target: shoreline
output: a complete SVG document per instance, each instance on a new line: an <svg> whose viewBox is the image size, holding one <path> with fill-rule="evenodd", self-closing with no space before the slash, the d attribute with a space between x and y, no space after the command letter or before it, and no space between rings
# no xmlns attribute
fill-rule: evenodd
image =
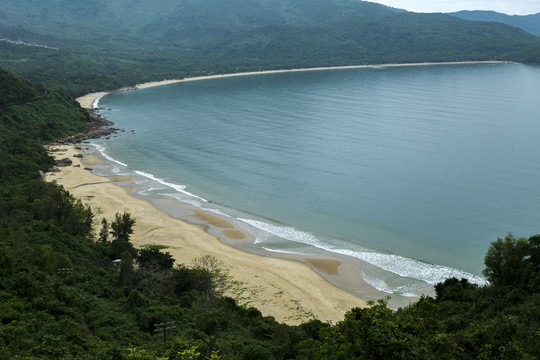
<svg viewBox="0 0 540 360"><path fill-rule="evenodd" d="M163 245L168 247L162 251L169 251L178 264L182 263L189 266L194 258L209 254L220 260L228 270L234 283L233 289L226 295L233 297L242 305L255 307L266 316L272 316L278 321L296 325L314 318L324 321L336 322L344 319L345 313L355 307L363 307L367 306L365 301L334 285L318 272L333 274L340 271L341 263L335 260L319 258L310 258L306 263L296 260L264 256L248 252L222 241L209 231L210 226L229 233L231 241L241 241L246 234L239 230L225 220L202 211L192 211L192 217L201 219L200 225L172 216L148 201L133 196L129 187L131 178L123 176L109 178L93 174L87 167L99 166L102 162L98 157L84 154L76 145L51 145L49 150L56 149L51 153L57 159L66 157L73 160L72 166L60 167L61 172L45 174L45 181L54 181L61 185L73 195L92 207L96 215L94 228L98 231L101 218L113 219L116 212L129 212L135 220L132 242L136 248L151 244Z"/></svg>
<svg viewBox="0 0 540 360"><path fill-rule="evenodd" d="M173 79L149 82L138 84L132 87L128 87L110 91L105 91L86 94L76 99L84 109L94 109L98 108L98 103L101 97L113 92L130 91L184 82L243 76L271 74L308 71L338 70L343 69L354 69L373 68L396 67L426 66L449 65L461 65L484 64L490 64L509 63L506 61L463 61L461 62L436 62L414 63L392 64L353 65L328 67L300 68L276 70L269 70L212 75L192 77L181 79Z"/></svg>

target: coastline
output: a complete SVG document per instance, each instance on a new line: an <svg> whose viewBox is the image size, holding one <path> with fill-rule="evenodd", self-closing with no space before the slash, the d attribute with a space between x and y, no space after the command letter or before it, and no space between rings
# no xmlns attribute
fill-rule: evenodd
<svg viewBox="0 0 540 360"><path fill-rule="evenodd" d="M111 92L129 91L143 89L152 87L184 82L224 78L232 77L283 73L307 71L321 71L326 70L349 69L375 68L394 67L421 66L452 65L490 64L507 63L506 61L463 61L461 62L435 62L415 63L393 64L352 65L346 66L323 67L307 68L302 68L275 70L268 70L249 72L245 72L225 74L221 74L193 77L181 79L168 79L159 81L155 81L138 84L132 87L121 88L117 90L91 93L81 96L76 99L81 105L81 107L88 109L95 109L100 98Z"/></svg>

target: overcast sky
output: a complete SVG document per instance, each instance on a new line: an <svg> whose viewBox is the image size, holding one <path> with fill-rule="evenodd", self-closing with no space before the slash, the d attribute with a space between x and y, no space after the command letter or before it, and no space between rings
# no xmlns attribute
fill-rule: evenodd
<svg viewBox="0 0 540 360"><path fill-rule="evenodd" d="M451 12L463 10L490 10L511 15L523 15L540 13L540 0L461 0L373 0L368 0L401 9L417 12Z"/></svg>

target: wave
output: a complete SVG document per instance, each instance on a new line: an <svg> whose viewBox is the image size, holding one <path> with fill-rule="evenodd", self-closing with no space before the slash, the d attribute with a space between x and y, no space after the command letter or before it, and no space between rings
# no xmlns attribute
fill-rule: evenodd
<svg viewBox="0 0 540 360"><path fill-rule="evenodd" d="M376 289L380 291L393 294L396 293L402 296L409 297L414 297L418 296L417 292L418 285L414 284L393 286L387 283L382 279L378 277L373 277L368 275L362 271L362 276L364 281Z"/></svg>
<svg viewBox="0 0 540 360"><path fill-rule="evenodd" d="M204 202L208 202L207 200L201 197L187 191L185 185L180 185L168 182L163 179L157 177L152 174L143 171L130 169L136 174L156 182L166 187L171 188L175 190L180 193L187 195L190 197L198 199ZM92 144L100 154L102 156L109 161L115 164L121 165L126 168L129 168L127 164L115 159L108 155L105 151L105 147L95 143ZM117 172L121 170L114 167L113 172ZM151 187L149 191L157 188Z"/></svg>
<svg viewBox="0 0 540 360"><path fill-rule="evenodd" d="M357 251L342 249L327 249L329 251L357 258L383 269L404 277L420 280L433 285L444 281L449 278L455 277L459 279L464 278L475 284L481 285L485 285L489 284L486 280L479 276L457 269L440 265L427 263L417 260L394 254L388 254L366 251Z"/></svg>
<svg viewBox="0 0 540 360"><path fill-rule="evenodd" d="M92 105L92 109L98 109L99 107L99 103L102 98L105 94L100 96L95 99Z"/></svg>
<svg viewBox="0 0 540 360"><path fill-rule="evenodd" d="M268 223L251 219L239 218L238 220L242 221L254 227L282 238L299 243L310 245L315 246L313 247L323 248L324 244L317 238L313 235L309 233L297 230L295 228L288 226L281 226Z"/></svg>
<svg viewBox="0 0 540 360"><path fill-rule="evenodd" d="M100 154L102 156L109 161L114 163L126 167L128 167L128 165L113 158L108 155L105 151L105 147L95 143L92 144Z"/></svg>
<svg viewBox="0 0 540 360"><path fill-rule="evenodd" d="M135 173L141 176L145 177L149 179L157 182L163 185L173 189L179 192L194 198L196 198L204 202L208 202L207 200L201 197L191 193L185 190L187 186L183 185L180 185L168 182L163 179L159 178L156 177L152 174L137 170L134 170Z"/></svg>
<svg viewBox="0 0 540 360"><path fill-rule="evenodd" d="M170 193L160 193L160 195L170 197L174 199L193 206L198 208L202 208L202 203L196 200L177 193L172 194Z"/></svg>
<svg viewBox="0 0 540 360"><path fill-rule="evenodd" d="M368 250L360 251L340 248L324 242L312 234L294 229L293 227L276 225L249 219L238 219L254 227L282 238L291 241L312 246L327 251L359 259L382 269L406 278L419 280L432 285L442 282L451 277L464 278L475 284L482 285L487 285L488 283L483 277L457 269L440 265L428 263L398 255L381 253Z"/></svg>
<svg viewBox="0 0 540 360"><path fill-rule="evenodd" d="M292 251L288 250L283 250L271 249L266 247L262 247L265 251L277 253L289 254L296 255L303 255L303 253L299 252Z"/></svg>

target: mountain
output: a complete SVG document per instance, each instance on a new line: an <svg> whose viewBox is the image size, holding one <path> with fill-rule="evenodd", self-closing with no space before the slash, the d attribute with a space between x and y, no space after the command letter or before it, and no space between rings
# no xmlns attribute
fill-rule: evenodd
<svg viewBox="0 0 540 360"><path fill-rule="evenodd" d="M268 69L388 63L494 60L540 62L540 39L524 31L505 24L489 22L474 22L443 14L421 14L396 11L383 5L357 0L186 0L182 1L158 0L150 2L131 0L104 1L26 0L4 0L0 16L0 37L10 41L0 41L0 66L53 88L60 88L75 95L89 90L111 88L154 79ZM42 45L47 47L33 47L28 44ZM20 40L27 45L12 43Z"/></svg>
<svg viewBox="0 0 540 360"><path fill-rule="evenodd" d="M491 11L461 11L449 14L459 18L472 21L491 22L497 22L507 24L524 30L539 37L540 35L540 13L522 16L520 15L509 15Z"/></svg>

